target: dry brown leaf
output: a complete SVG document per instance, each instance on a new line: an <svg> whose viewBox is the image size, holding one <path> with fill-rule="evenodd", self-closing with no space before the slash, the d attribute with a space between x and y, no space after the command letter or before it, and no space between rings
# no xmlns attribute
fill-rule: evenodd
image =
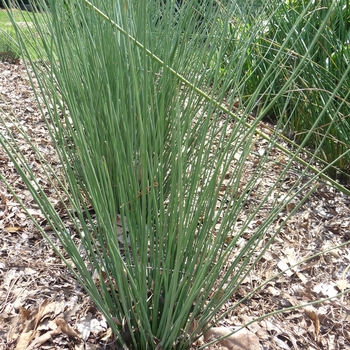
<svg viewBox="0 0 350 350"><path fill-rule="evenodd" d="M32 320L34 317L34 329L36 329L39 323L48 313L52 311L50 307L48 307L50 304L50 299L45 299L36 311L32 313Z"/></svg>
<svg viewBox="0 0 350 350"><path fill-rule="evenodd" d="M79 338L79 336L77 332L63 319L61 318L56 318L55 323L56 321L57 326L59 326L64 334L65 334L72 338Z"/></svg>
<svg viewBox="0 0 350 350"><path fill-rule="evenodd" d="M45 333L39 337L35 339L36 340L32 342L28 348L28 350L36 348L43 344L47 341L51 339L52 337L53 336L58 334L62 332L61 331L60 327L57 327L57 328L51 331L49 331Z"/></svg>
<svg viewBox="0 0 350 350"><path fill-rule="evenodd" d="M19 312L21 317L22 325L22 329L23 329L25 322L30 316L31 313L30 310L25 309L24 307L20 306L19 308Z"/></svg>
<svg viewBox="0 0 350 350"><path fill-rule="evenodd" d="M311 319L314 325L315 336L316 340L317 340L320 329L320 324L319 319L317 313L317 309L312 306L308 306L304 307L305 314Z"/></svg>
<svg viewBox="0 0 350 350"><path fill-rule="evenodd" d="M113 337L113 333L111 328L108 328L105 333L101 338L101 341L107 341L111 338Z"/></svg>
<svg viewBox="0 0 350 350"><path fill-rule="evenodd" d="M45 305L42 305L41 314L41 320L45 318L47 316L55 312L56 308L56 303L54 302L50 303L45 303Z"/></svg>
<svg viewBox="0 0 350 350"><path fill-rule="evenodd" d="M33 330L31 330L27 332L22 332L18 340L15 350L27 350L28 346L28 345L33 338L35 337L35 333L37 333Z"/></svg>
<svg viewBox="0 0 350 350"><path fill-rule="evenodd" d="M24 230L20 227L5 227L5 230L8 232L13 233Z"/></svg>
<svg viewBox="0 0 350 350"><path fill-rule="evenodd" d="M258 337L256 335L245 328L241 329L237 332L233 334L230 334L234 331L230 328L226 327L213 327L204 334L204 338L206 342L209 342L219 338L226 337L226 338L218 340L218 343L223 346L230 350L260 350L260 346Z"/></svg>
<svg viewBox="0 0 350 350"><path fill-rule="evenodd" d="M293 201L289 202L287 205L286 203L286 207L287 213L289 213L296 207L297 203L296 201Z"/></svg>

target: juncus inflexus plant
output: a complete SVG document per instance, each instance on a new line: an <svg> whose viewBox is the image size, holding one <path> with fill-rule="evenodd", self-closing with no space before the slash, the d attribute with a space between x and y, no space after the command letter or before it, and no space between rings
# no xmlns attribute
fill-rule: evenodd
<svg viewBox="0 0 350 350"><path fill-rule="evenodd" d="M234 106L236 100L242 100L247 78L242 68L245 54L263 26L269 25L264 16L253 25L249 39L232 30L231 21L239 4L234 1L226 5L216 1L199 2L189 0L179 7L175 1L120 1L54 0L41 10L44 20L38 21L35 12L31 16L35 25L31 33L41 38L36 48L42 60L33 60L23 38L21 27L16 27L19 44L28 66L37 79L32 82L39 100L47 107L48 113L44 117L63 167L63 175L55 174L23 129L19 128L41 161L58 195L67 198L64 202L84 250L83 255L67 229L66 225L38 183L25 157L16 146L9 130L1 138L1 145L5 148L66 252L75 265L67 265L103 314L121 343L135 349L163 348L188 348L212 323L219 309L237 289L274 237L270 235L264 246L259 246L285 206L298 195L300 206L310 193L313 181L319 177L332 181L298 157L299 148L292 154L277 143L277 135L266 136L258 128L260 120L273 103L292 86L294 78L302 74L303 65L297 65L278 93L269 99L270 103L254 121L250 117L259 96L272 92L265 79L278 73L279 66L274 64L284 52L283 44L275 53L275 58L256 90L241 109ZM259 181L266 168L270 152L277 147L290 156L274 183L250 206L242 226L235 228L238 217L254 191L259 191ZM311 180L302 183L302 176L287 193L281 193L281 183L294 161L301 161ZM247 174L245 163L250 155L257 133L269 140L269 145ZM237 250L236 245L246 229L268 201L269 210L244 247ZM223 76L219 74L225 48L219 45L229 37L236 42L228 65L236 72ZM62 251L56 248L58 254L65 260ZM233 89L227 94L228 85ZM284 225L283 221L274 234ZM47 236L38 223L38 228Z"/></svg>

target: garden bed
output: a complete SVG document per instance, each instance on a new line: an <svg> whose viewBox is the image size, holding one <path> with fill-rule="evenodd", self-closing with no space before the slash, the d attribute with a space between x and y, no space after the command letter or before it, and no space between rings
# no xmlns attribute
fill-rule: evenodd
<svg viewBox="0 0 350 350"><path fill-rule="evenodd" d="M39 349L118 349L113 335L102 316L54 252L50 245L43 238L4 184L0 183L0 348L13 349L30 337L29 344ZM228 312L226 317L217 325L229 329L233 329L271 312L320 299L330 297L350 287L350 249L345 247L329 251L331 247L350 241L350 198L323 184L319 184L318 188L284 227L260 262L241 286L238 292L231 297L218 314L225 312L252 290L275 274L282 271L300 261L319 253L325 252L280 275L239 306ZM261 349L350 349L349 296L323 302L312 307L284 312L250 324L247 328L253 337L258 340ZM32 91L23 64L15 65L0 61L0 107L9 117L8 126L24 151L31 157L31 149L27 142L15 133L14 124L21 123L27 130L33 141L56 172L60 171L60 165ZM0 148L0 170L29 210L31 215L42 225L54 241L58 241L50 230L5 152ZM287 160L285 155L276 150L271 153L271 160L267 164L268 168L260 182L258 191L250 199L252 206L277 178L281 168ZM259 154L266 148L266 141L257 137L245 168L247 178ZM51 187L38 161L33 157L32 166L44 190L50 194ZM296 166L283 185L286 192L298 177L299 170ZM247 240L264 218L264 212L246 231ZM251 344L243 337L240 349L252 349ZM249 210L249 200L246 207L242 208L242 223ZM206 339L201 339L193 346L193 350L205 344ZM51 200L59 211L59 200L54 195ZM280 220L284 219L291 207L280 213ZM210 345L214 349L225 349L224 345ZM239 247L244 246L245 239L236 242ZM266 240L275 232L272 226ZM67 230L70 225L67 219ZM261 242L261 250L265 242Z"/></svg>

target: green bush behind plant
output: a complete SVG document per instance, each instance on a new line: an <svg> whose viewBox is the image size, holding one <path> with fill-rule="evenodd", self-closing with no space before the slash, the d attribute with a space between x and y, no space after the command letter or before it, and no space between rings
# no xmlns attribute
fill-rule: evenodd
<svg viewBox="0 0 350 350"><path fill-rule="evenodd" d="M250 47L243 53L242 68L249 78L244 91L247 100L258 89L262 89L256 102L256 113L270 114L276 119L283 119L283 132L315 152L316 156L333 166L328 168L328 173L335 177L339 175L339 169L349 175L350 165L350 128L349 115L350 111L349 100L350 83L349 74L350 50L350 6L347 0L321 1L280 1L276 9L276 2L267 4L254 11L247 5L239 4L244 16L234 16L231 21L231 33L226 44L226 54L222 63L222 74L230 74L235 67L228 66L225 60L236 48L235 27L241 27L239 35L246 35L251 41ZM292 76L293 83L288 90L276 100L275 97L284 85ZM261 22L262 26L255 34L255 39L251 39L251 29L256 27L256 22ZM269 74L271 63L279 66L278 73ZM302 71L297 77L293 77L293 71L298 66ZM248 6L250 10L247 18L247 12L244 6ZM277 62L275 58L277 53L280 53ZM265 82L264 86L259 85L263 79ZM312 135L308 133L311 129L315 130ZM318 30L323 26L322 32Z"/></svg>
<svg viewBox="0 0 350 350"><path fill-rule="evenodd" d="M18 60L19 56L19 51L20 51L15 39L15 32L13 28L9 18L5 10L0 10L0 60L10 61L12 62Z"/></svg>
<svg viewBox="0 0 350 350"><path fill-rule="evenodd" d="M211 0L198 9L198 0L186 1L180 10L175 8L175 2L167 1L160 13L154 10L160 2L141 0L124 2L104 0L94 2L51 0L50 11L31 17L35 26L28 25L24 30L13 20L19 44L37 80L33 85L39 100L44 102L47 113L43 115L62 165L62 174L55 173L19 122L15 124L40 161L55 194L61 200L74 227L69 227L38 182L27 159L18 146L12 129L1 133L0 141L55 233L59 245L33 220L106 318L118 341L134 349L186 349L204 332L226 316L219 310L238 289L285 223L280 215L289 202L297 198L296 211L313 189L312 185L320 176L348 195L347 190L298 157L303 147L297 147L293 154L277 143L278 134L267 136L257 128L263 114L250 124L250 116L261 96L271 103L270 109L292 88L303 72L303 65L296 66L277 92L269 84L270 76L280 77L283 68L277 63L285 57L284 46L275 49L271 64L249 97L245 95L252 82L246 70L247 61L267 19L262 18L254 23L232 27L231 22L237 15L238 3L232 1L227 8ZM270 152L276 148L288 155L287 163L282 166L274 184L261 184L261 179L268 169ZM303 163L303 173L287 193L281 191L283 182L295 161ZM247 169L246 163L257 140L257 134L269 141L263 154ZM254 228L243 246L237 246L258 217L261 223ZM26 43L27 29L32 37L39 36L41 41L31 47ZM236 113L232 113L237 98L245 104ZM220 75L224 59L231 74ZM271 12L279 11L280 2L276 1ZM34 60L31 50L33 46L40 61ZM306 57L313 52L311 47L304 52ZM233 49L227 38L236 40ZM6 127L6 118L2 116L3 131ZM254 11L247 7L246 18ZM328 96L322 111L327 109ZM301 14L296 22L304 20ZM318 34L324 33L321 25ZM292 212L285 215L287 221Z"/></svg>
<svg viewBox="0 0 350 350"><path fill-rule="evenodd" d="M24 45L26 45L30 53L32 59L36 60L40 59L40 55L37 50L38 46L36 46L42 42L37 32L34 34L32 21L33 15L32 13L12 8L11 11L12 21L6 10L0 10L0 50L4 53L2 56L11 60L17 62L21 57L22 52L17 41L16 32L14 28L13 21L17 24L19 30L21 30L23 36L22 39ZM42 14L37 12L36 17L37 21L42 22Z"/></svg>
<svg viewBox="0 0 350 350"><path fill-rule="evenodd" d="M0 30L0 61L4 61L12 63L16 63L19 61L20 55L20 51L18 46L16 42L11 35L7 32L3 30Z"/></svg>

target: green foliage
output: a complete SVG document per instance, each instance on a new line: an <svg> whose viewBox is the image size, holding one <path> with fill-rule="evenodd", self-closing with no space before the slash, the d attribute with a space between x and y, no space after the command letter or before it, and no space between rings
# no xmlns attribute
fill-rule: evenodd
<svg viewBox="0 0 350 350"><path fill-rule="evenodd" d="M332 166L327 171L334 177L338 176L337 169L348 173L350 169L350 149L349 97L350 85L349 72L350 52L349 48L350 38L350 7L347 0L330 1L304 1L270 2L256 11L240 6L242 16L235 16L230 23L231 35L227 37L226 52L221 66L222 74L231 74L232 67L225 63L228 57L237 50L237 42L241 36L250 41L250 45L246 52L242 52L242 68L250 79L244 89L245 101L259 90L259 95L255 102L257 113L269 114L278 119L283 118L283 129L285 134L294 135L294 141L302 144L313 150L316 156ZM294 80L289 89L280 95L281 90L289 80ZM256 23L264 24L254 34L254 39L251 34L256 28ZM271 70L271 65L277 65L278 69ZM297 75L293 74L297 68L301 71ZM315 130L311 136L309 130ZM260 83L264 80L264 86Z"/></svg>
<svg viewBox="0 0 350 350"><path fill-rule="evenodd" d="M37 95L45 104L49 114L45 119L62 165L62 174L55 174L22 128L18 129L31 145L52 183L53 189L65 204L67 213L74 225L74 234L80 237L78 244L67 231L66 225L38 183L27 160L17 147L10 129L0 140L66 252L51 243L106 318L121 343L135 349L186 349L207 328L215 324L223 315L218 315L221 306L239 287L284 224L279 217L281 212L296 195L301 206L312 190L311 183L320 176L330 181L326 176L298 157L299 147L293 154L276 143L278 135L266 136L257 129L262 114L250 125L249 118L261 96L273 109L302 77L305 65L294 65L290 78L281 79L284 67L277 63L285 58L285 49L294 32L289 30L286 43L279 47L268 45L275 58L265 55L255 66L252 60L257 58L256 38L261 38L267 18L254 22L237 20L239 26L233 27L231 22L238 6L236 1L226 7L210 0L198 9L198 1L189 1L174 14L174 2L167 2L160 15L154 9L160 2L147 0L124 2L105 0L96 2L51 0L49 10L40 17L33 15L34 29L28 24L26 31L41 38L38 45L28 46L23 30L13 21L22 53L26 56L38 82ZM252 194L258 192L261 176L265 171L270 151L277 148L287 153L289 158L274 184L255 202L250 201L250 209L241 226L236 228L241 212ZM269 141L268 147L247 177L243 171L257 133ZM310 182L302 182L302 175L288 193L281 193L281 185L294 161L304 164L303 175L310 176ZM269 211L243 248L236 246L246 229L257 217L267 202ZM266 74L261 76L256 89L245 95L252 86L251 75L263 68L266 63ZM277 225L271 239L258 248L273 223ZM237 98L245 104L236 114L231 112ZM231 74L220 74L224 58ZM314 53L312 45L304 51L305 58ZM41 61L32 60L32 47ZM277 16L280 6L268 9ZM74 267L65 260L65 252L69 255ZM297 17L296 24L303 20L303 14ZM323 104L322 110L326 115L328 106ZM271 82L271 76L276 78L276 87ZM229 86L232 90L231 96L226 96ZM290 98L282 107L287 110ZM100 277L94 280L92 270ZM347 194L346 189L332 182Z"/></svg>
<svg viewBox="0 0 350 350"><path fill-rule="evenodd" d="M32 13L15 9L10 9L11 13L11 20L8 13L4 10L0 10L0 49L3 54L2 56L7 59L18 61L22 52L16 37L16 31L14 27L14 21L18 31L20 31L22 35L22 43L27 47L32 59L36 60L40 59L40 53L38 49L38 44L41 44L40 35L34 31L34 27L32 23L33 17ZM43 26L43 21L42 14L38 13L36 15L36 21L40 22Z"/></svg>
<svg viewBox="0 0 350 350"><path fill-rule="evenodd" d="M4 61L12 63L16 63L19 61L20 55L20 51L18 46L15 41L11 36L10 34L5 31L1 29L0 30L0 61Z"/></svg>

